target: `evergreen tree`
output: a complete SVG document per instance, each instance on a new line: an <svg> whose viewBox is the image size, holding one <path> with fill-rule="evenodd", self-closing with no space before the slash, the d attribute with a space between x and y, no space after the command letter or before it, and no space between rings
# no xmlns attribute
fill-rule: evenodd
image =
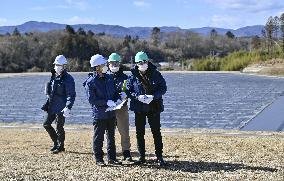
<svg viewBox="0 0 284 181"><path fill-rule="evenodd" d="M12 34L14 36L21 36L21 34L17 28L15 28Z"/></svg>
<svg viewBox="0 0 284 181"><path fill-rule="evenodd" d="M77 30L77 34L80 35L86 36L86 33L82 27L81 27Z"/></svg>
<svg viewBox="0 0 284 181"><path fill-rule="evenodd" d="M227 37L231 39L234 39L235 37L235 35L230 31L229 30L226 34Z"/></svg>
<svg viewBox="0 0 284 181"><path fill-rule="evenodd" d="M68 34L75 34L75 31L72 26L68 25L66 25L65 29Z"/></svg>
<svg viewBox="0 0 284 181"><path fill-rule="evenodd" d="M151 34L152 44L157 47L160 43L161 36L160 32L160 28L156 27L155 26L152 30Z"/></svg>

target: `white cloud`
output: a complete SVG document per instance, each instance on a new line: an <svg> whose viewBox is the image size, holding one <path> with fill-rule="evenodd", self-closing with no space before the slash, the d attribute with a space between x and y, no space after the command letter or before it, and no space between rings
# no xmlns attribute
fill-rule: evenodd
<svg viewBox="0 0 284 181"><path fill-rule="evenodd" d="M151 4L147 2L143 1L135 1L133 2L134 6L141 7L149 7Z"/></svg>
<svg viewBox="0 0 284 181"><path fill-rule="evenodd" d="M1 26L6 25L7 21L8 23L7 19L3 18L0 18L0 24Z"/></svg>
<svg viewBox="0 0 284 181"><path fill-rule="evenodd" d="M245 24L244 20L238 17L234 17L222 15L213 15L209 23L209 26L214 27L231 28L235 29L240 27L244 24Z"/></svg>
<svg viewBox="0 0 284 181"><path fill-rule="evenodd" d="M84 0L65 0L65 1L67 4L68 5L72 7L76 7L80 9L80 10L84 10L88 9L88 5L89 6L87 2Z"/></svg>
<svg viewBox="0 0 284 181"><path fill-rule="evenodd" d="M205 0L205 1L214 5L217 7L224 9L230 10L245 11L253 13L258 13L270 11L276 11L284 8L284 1L282 0Z"/></svg>
<svg viewBox="0 0 284 181"><path fill-rule="evenodd" d="M75 16L74 16L70 18L65 20L65 23L68 24L72 25L77 24L94 24L95 22L95 20L91 18Z"/></svg>

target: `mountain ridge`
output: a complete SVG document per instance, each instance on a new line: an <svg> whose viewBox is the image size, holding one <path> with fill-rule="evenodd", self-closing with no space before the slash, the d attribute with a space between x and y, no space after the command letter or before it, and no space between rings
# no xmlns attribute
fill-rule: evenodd
<svg viewBox="0 0 284 181"><path fill-rule="evenodd" d="M151 34L152 27L142 27L136 26L130 27L126 27L118 25L94 24L76 24L71 26L76 30L81 27L86 31L92 30L95 33L101 33L103 32L107 34L122 37L126 35L130 35L134 37L138 36L141 38L149 38ZM251 36L261 36L261 30L265 27L262 25L254 25L250 26L247 26L236 29L232 29L215 27L208 27L194 28L184 29L179 27L173 26L163 26L159 27L161 31L166 33L173 32L183 32L190 31L198 33L204 36L208 35L212 29L215 29L218 33L222 35L226 34L226 32L231 31L234 35L238 37ZM20 25L10 26L0 26L0 34L12 33L16 27L21 33L38 31L41 32L46 32L54 30L63 30L67 24L63 24L51 22L28 21Z"/></svg>

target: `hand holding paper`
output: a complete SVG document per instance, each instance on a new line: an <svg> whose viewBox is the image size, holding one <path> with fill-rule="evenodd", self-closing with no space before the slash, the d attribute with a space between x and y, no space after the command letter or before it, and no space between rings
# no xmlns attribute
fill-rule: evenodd
<svg viewBox="0 0 284 181"><path fill-rule="evenodd" d="M122 108L122 107L125 103L127 100L125 100L121 101L120 99L116 102L116 106L108 107L105 112L117 110Z"/></svg>
<svg viewBox="0 0 284 181"><path fill-rule="evenodd" d="M144 103L149 104L153 101L153 95L148 95L144 96L147 98L144 100Z"/></svg>
<svg viewBox="0 0 284 181"><path fill-rule="evenodd" d="M121 100L123 100L127 99L127 96L125 92L121 92L120 94Z"/></svg>
<svg viewBox="0 0 284 181"><path fill-rule="evenodd" d="M66 118L71 117L71 110L66 107L60 112L63 112L63 116L66 117Z"/></svg>
<svg viewBox="0 0 284 181"><path fill-rule="evenodd" d="M150 104L153 100L153 95L139 95L138 98L139 101L146 104Z"/></svg>
<svg viewBox="0 0 284 181"><path fill-rule="evenodd" d="M107 106L110 107L115 107L116 105L114 101L110 100L107 101Z"/></svg>

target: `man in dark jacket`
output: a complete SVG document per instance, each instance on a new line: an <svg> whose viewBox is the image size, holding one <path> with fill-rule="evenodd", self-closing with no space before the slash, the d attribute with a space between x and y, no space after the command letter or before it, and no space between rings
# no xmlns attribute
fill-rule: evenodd
<svg viewBox="0 0 284 181"><path fill-rule="evenodd" d="M124 160L128 161L132 161L132 159L130 151L131 143L130 145L129 126L129 119L128 106L126 101L123 106L119 109L115 111L116 117L116 121L118 130L121 137L121 143L122 151L124 158ZM113 76L116 87L120 95L122 101L127 100L127 97L125 91L126 82L128 78L129 77L125 74L120 66L121 58L117 53L112 53L109 57L108 62L112 77Z"/></svg>
<svg viewBox="0 0 284 181"><path fill-rule="evenodd" d="M137 138L138 149L140 156L139 160L134 164L141 164L145 163L145 142L144 138L145 132L146 118L148 118L148 122L150 126L153 135L155 147L155 152L157 159L157 161L161 167L166 165L163 159L162 152L163 154L163 146L161 133L160 128L161 127L160 120L160 113L164 111L163 101L162 96L166 93L167 89L166 83L163 77L153 64L148 61L148 57L146 53L142 52L138 52L135 57L136 66L131 70L132 75L127 82L126 90L127 96L131 99L130 106L130 110L134 111L135 115L136 136Z"/></svg>
<svg viewBox="0 0 284 181"><path fill-rule="evenodd" d="M55 76L52 76L50 82L46 88L49 100L48 101L48 105L46 110L47 112L47 116L43 124L43 126L46 130L51 138L53 142L53 146L50 151L55 154L65 150L64 146L65 136L64 125L65 121L65 117L70 117L70 112L75 100L76 95L75 88L75 83L73 77L66 72L65 66L67 62L66 58L62 55L56 57L54 62L55 66L54 68L55 72ZM56 132L51 125L54 120L56 120Z"/></svg>
<svg viewBox="0 0 284 181"><path fill-rule="evenodd" d="M106 74L108 68L106 64L107 62L103 56L97 54L92 56L90 62L91 66L94 70L93 74L89 74L89 78L83 83L84 88L85 87L88 100L92 108L93 114L94 135L93 138L93 150L96 162L97 165L101 166L105 165L103 158L103 153L102 149L103 145L105 130L107 133L107 148L108 164L122 164L116 158L115 135L115 112L111 108L115 107L119 96L118 92L116 91L115 84L113 79L110 75Z"/></svg>

